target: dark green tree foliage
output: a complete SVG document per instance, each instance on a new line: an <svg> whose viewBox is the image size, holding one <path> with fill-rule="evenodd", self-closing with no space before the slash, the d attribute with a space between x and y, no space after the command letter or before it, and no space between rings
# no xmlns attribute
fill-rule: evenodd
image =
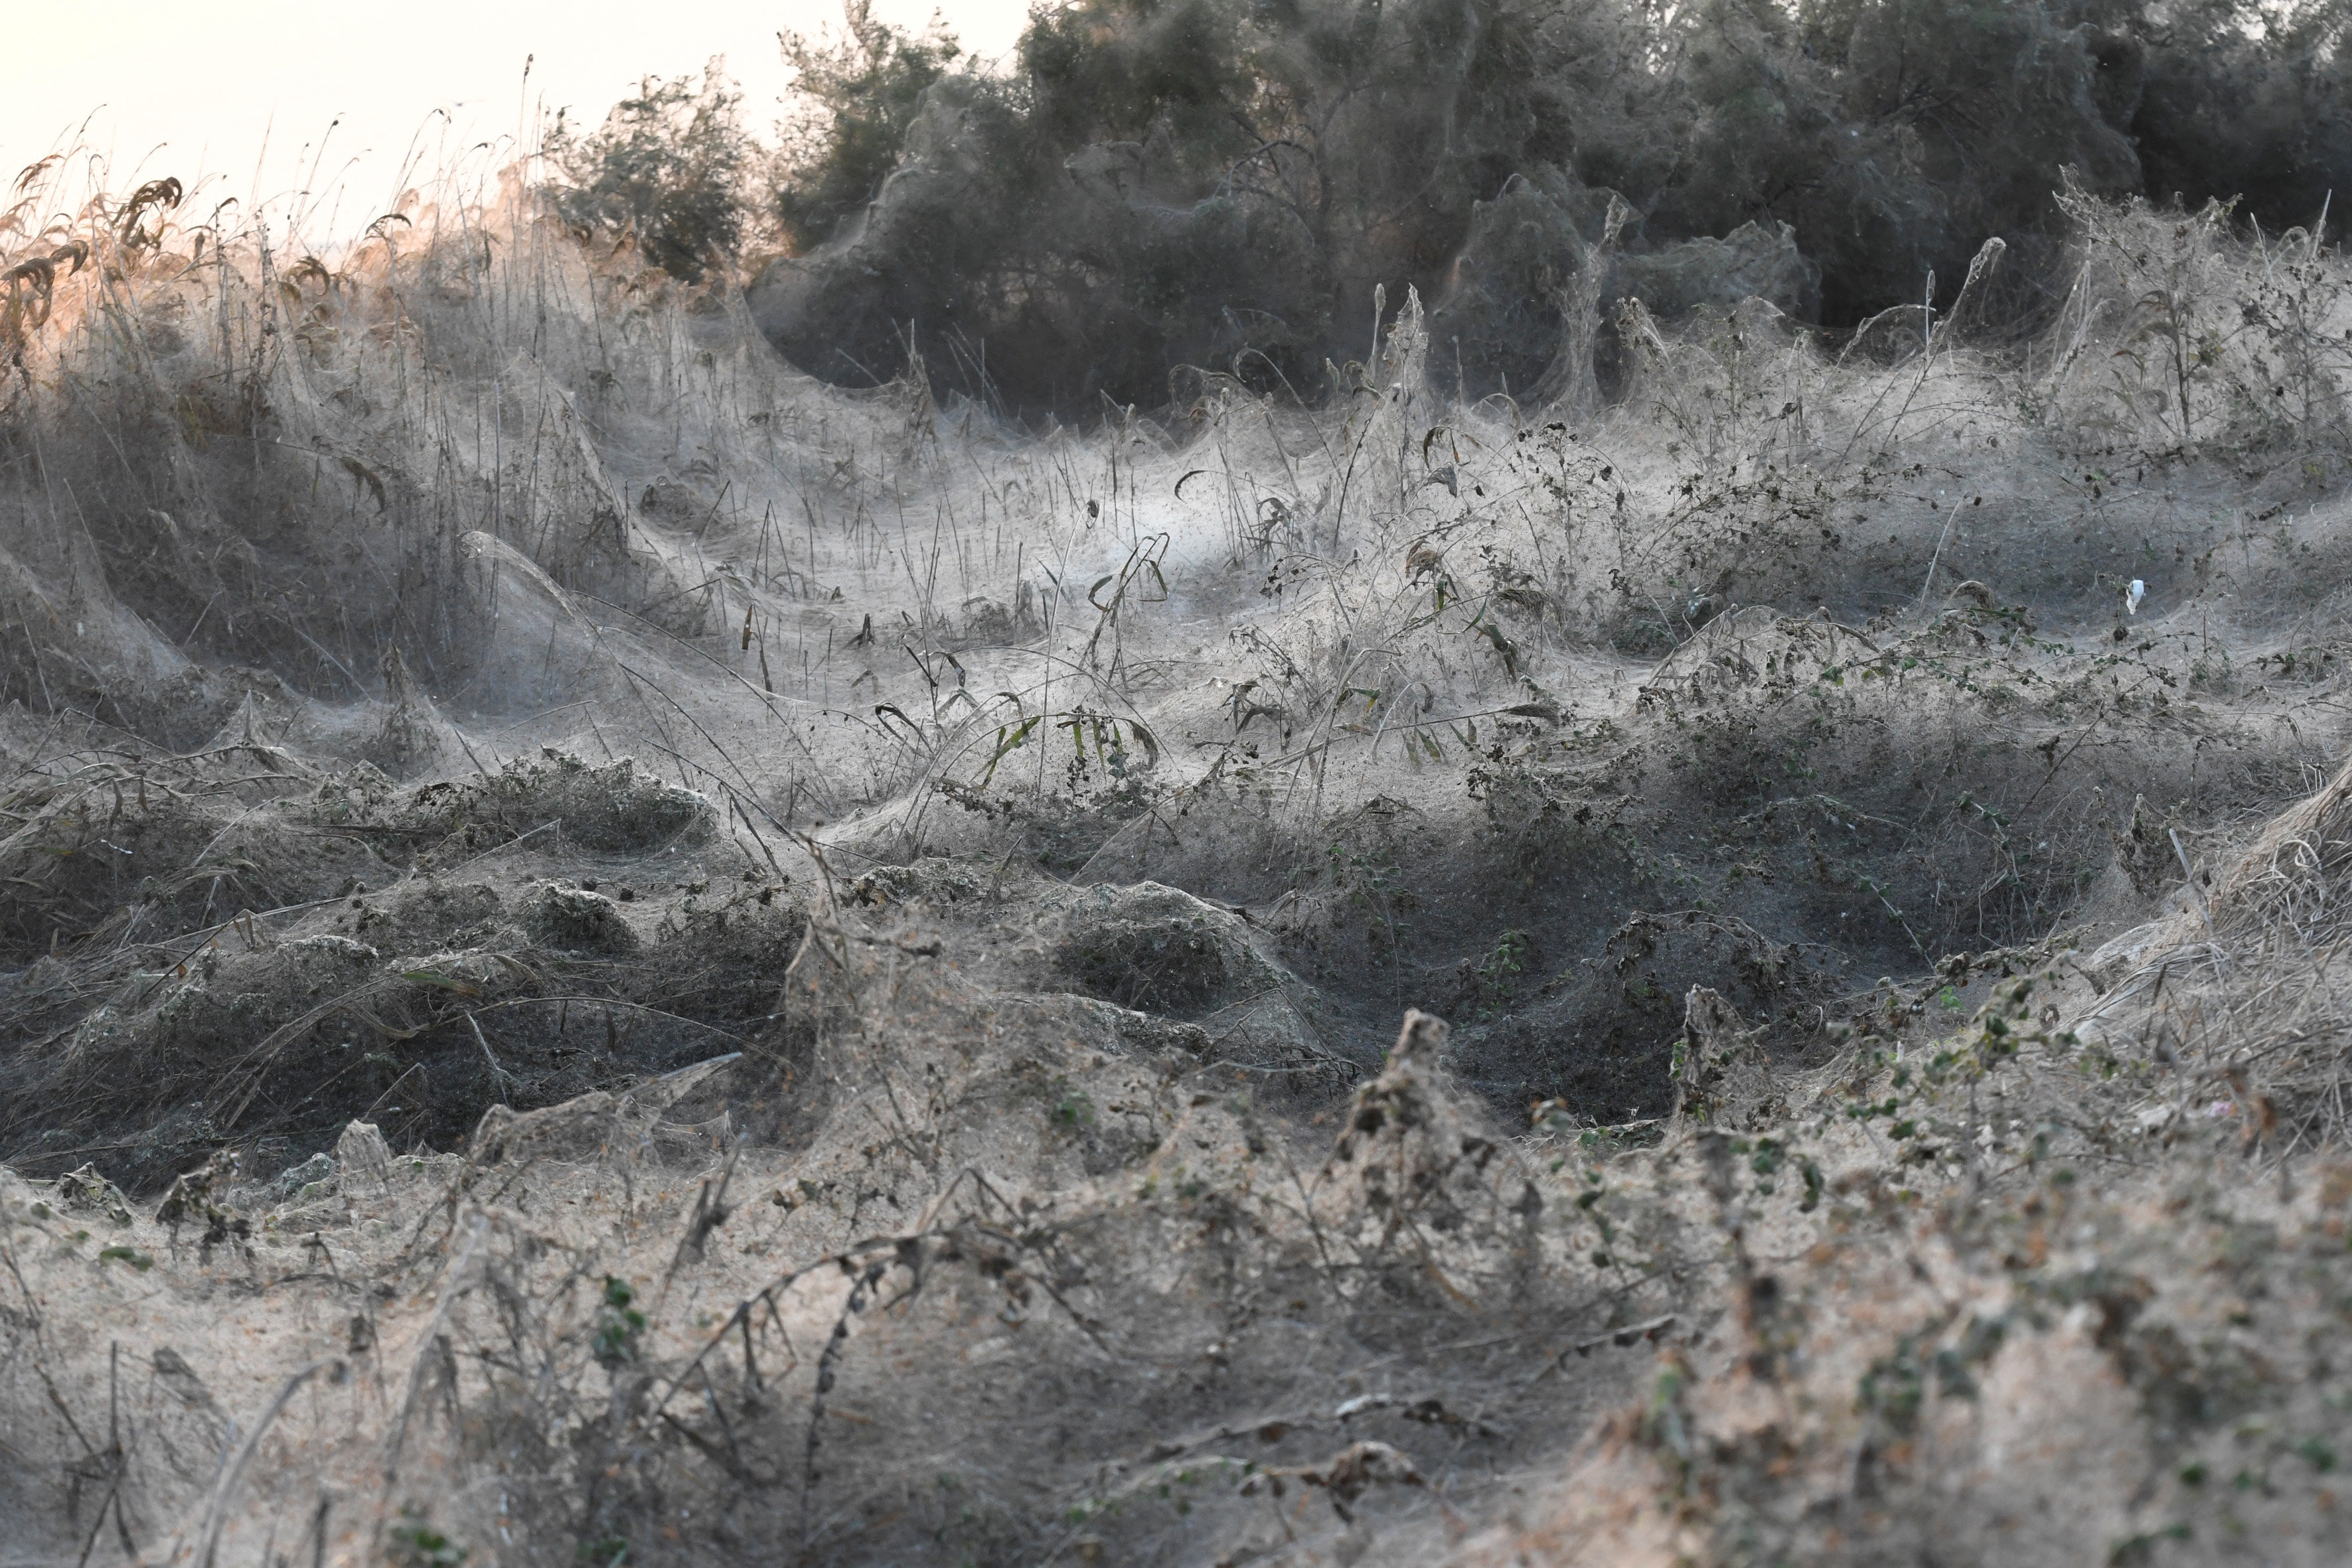
<svg viewBox="0 0 2352 1568"><path fill-rule="evenodd" d="M1673 78L1689 123L1685 157L1660 184L1637 185L1633 195L1660 235L1715 235L1756 219L1790 223L1807 254L1823 265L1830 310L1849 317L1920 295L1923 270L1969 245L1948 238L1951 190L1929 174L1923 138L1900 109L1884 101L1867 112L1855 112L1859 94L1887 101L1901 96L1848 65L1852 33L1867 6L1851 4L1802 24L1769 0L1706 0L1691 23L1673 42L1680 57Z"/></svg>
<svg viewBox="0 0 2352 1568"><path fill-rule="evenodd" d="M1844 47L1847 114L1853 122L1899 127L1915 151L1917 190L1894 214L1912 242L1905 268L1916 296L1920 274L1933 268L1948 286L1957 284L1967 255L1987 237L2000 235L2028 255L2044 254L2061 170L2073 169L2085 190L2107 197L2131 194L2140 183L2125 94L2106 89L2086 30L2050 5L1967 0L1885 0L1859 9ZM1903 279L1856 256L1841 267L1842 309L1850 316L1898 300Z"/></svg>
<svg viewBox="0 0 2352 1568"><path fill-rule="evenodd" d="M1645 0L1075 0L1040 8L1003 72L952 71L953 40L894 33L853 3L847 32L825 51L788 38L816 113L793 154L778 207L804 254L771 269L753 306L785 352L816 373L845 381L891 374L912 347L944 384L1026 405L1160 400L1185 364L1308 391L1370 345L1375 290L1394 307L1413 286L1431 308L1440 365L1453 359L1468 391L1530 387L1555 360L1565 316L1625 292L1687 310L1736 285L1838 323L1920 298L1931 274L1947 302L1986 237L2005 238L2021 294L2060 283L2064 238L2053 195L2068 181L2098 195L2243 195L2265 224L2308 223L2352 154L2340 23L2352 0L2260 12L2242 0L1730 0L1664 7Z"/></svg>
<svg viewBox="0 0 2352 1568"><path fill-rule="evenodd" d="M761 314L788 352L818 373L847 378L893 364L910 333L938 366L953 353L977 367L983 341L990 382L1022 399L1080 404L1103 392L1123 400L1165 396L1169 371L1184 363L1237 370L1248 380L1315 385L1324 354L1370 341L1372 289L1437 288L1479 200L1508 182L1538 116L1527 62L1538 48L1526 10L1468 0L1412 0L1385 8L1342 0L1087 0L1036 15L1009 79L964 75L935 83L907 129L898 176L828 252L784 267L762 291Z"/></svg>
<svg viewBox="0 0 2352 1568"><path fill-rule="evenodd" d="M2109 20L2100 46L2116 58L2116 79L2135 90L2133 118L2146 194L2160 201L2178 194L2189 203L2242 195L2246 208L2273 228L2311 221L2334 191L2333 209L2341 214L2352 169L2352 73L2344 43L2352 4L2345 0L2275 8L2233 0L2189 0L2166 11L2160 28Z"/></svg>
<svg viewBox="0 0 2352 1568"><path fill-rule="evenodd" d="M814 37L788 31L778 36L785 61L795 72L795 89L812 112L789 129L774 208L784 235L796 249L806 250L833 237L843 220L865 209L896 164L925 90L946 76L961 52L958 40L937 22L918 37L873 19L869 0L846 0L844 30Z"/></svg>
<svg viewBox="0 0 2352 1568"><path fill-rule="evenodd" d="M645 78L635 95L615 105L594 131L580 132L560 114L545 150L564 178L553 195L565 220L587 228L633 235L651 261L677 278L698 279L711 258L736 251L744 233L746 181L753 153L738 119L740 98L716 61L698 78Z"/></svg>

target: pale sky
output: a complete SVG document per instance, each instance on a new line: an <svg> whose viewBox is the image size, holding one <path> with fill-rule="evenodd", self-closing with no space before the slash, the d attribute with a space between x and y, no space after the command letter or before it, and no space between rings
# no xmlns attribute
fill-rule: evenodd
<svg viewBox="0 0 2352 1568"><path fill-rule="evenodd" d="M125 190L145 178L216 176L206 195L285 203L291 192L311 190L319 221L333 230L363 225L394 197L403 157L421 132L427 167L488 141L507 148L530 109L567 107L592 122L644 74L685 75L719 54L743 89L746 124L765 138L788 80L774 39L782 28L810 33L840 18L838 0L689 0L671 5L637 0L407 0L387 6L286 1L91 0L88 7L27 4L9 17L0 77L0 183L48 152L80 145L107 158L109 188ZM1025 19L1029 0L949 0L938 5L967 49L992 58L1009 50ZM875 0L878 17L918 29L934 10L934 0Z"/></svg>

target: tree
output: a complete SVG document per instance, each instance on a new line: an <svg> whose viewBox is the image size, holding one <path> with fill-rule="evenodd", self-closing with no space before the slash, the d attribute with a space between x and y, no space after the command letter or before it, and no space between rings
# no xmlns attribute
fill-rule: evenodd
<svg viewBox="0 0 2352 1568"><path fill-rule="evenodd" d="M947 75L961 53L960 43L935 15L922 34L912 35L872 17L870 0L844 0L844 31L814 38L788 30L778 35L783 58L795 72L794 89L803 105L801 115L785 125L782 173L774 195L775 215L795 251L807 251L833 237L845 219L866 208L895 166L926 89Z"/></svg>
<svg viewBox="0 0 2352 1568"><path fill-rule="evenodd" d="M559 211L568 221L583 226L633 235L651 262L682 279L698 280L709 262L740 247L745 223L744 185L753 156L738 115L740 96L715 58L699 77L644 78L635 95L615 104L594 132L577 132L560 113L545 152L565 179L552 193Z"/></svg>

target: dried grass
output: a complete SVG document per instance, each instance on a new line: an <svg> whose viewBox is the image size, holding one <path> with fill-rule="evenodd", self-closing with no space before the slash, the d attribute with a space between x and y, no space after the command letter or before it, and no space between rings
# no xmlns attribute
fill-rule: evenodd
<svg viewBox="0 0 2352 1568"><path fill-rule="evenodd" d="M548 223L520 185L497 205L417 202L314 260L186 223L195 195L159 185L100 202L7 258L21 355L0 420L1 876L2 1431L19 1557L484 1561L1615 1561L2153 1560L2228 1535L2332 1561L2341 1247L2340 726L2333 461L2335 256L2083 205L2084 284L2052 336L2019 346L1969 312L1839 353L1764 307L1633 322L1624 402L1597 406L1579 316L1554 410L1444 399L1412 299L1318 409L1202 376L1195 403L1037 434L913 385L845 395L782 369L721 277L694 290ZM2298 396L2260 414L2238 394L2298 343ZM2192 370L2182 348L2234 308L2243 327Z"/></svg>

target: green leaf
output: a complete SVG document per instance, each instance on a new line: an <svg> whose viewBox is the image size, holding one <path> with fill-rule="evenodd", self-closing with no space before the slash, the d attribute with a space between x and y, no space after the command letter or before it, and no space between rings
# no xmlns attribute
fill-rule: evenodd
<svg viewBox="0 0 2352 1568"><path fill-rule="evenodd" d="M1013 751L1023 745L1045 716L1042 714L1025 720L1016 728L999 727L998 743L981 776L981 788L986 786L1002 760Z"/></svg>

